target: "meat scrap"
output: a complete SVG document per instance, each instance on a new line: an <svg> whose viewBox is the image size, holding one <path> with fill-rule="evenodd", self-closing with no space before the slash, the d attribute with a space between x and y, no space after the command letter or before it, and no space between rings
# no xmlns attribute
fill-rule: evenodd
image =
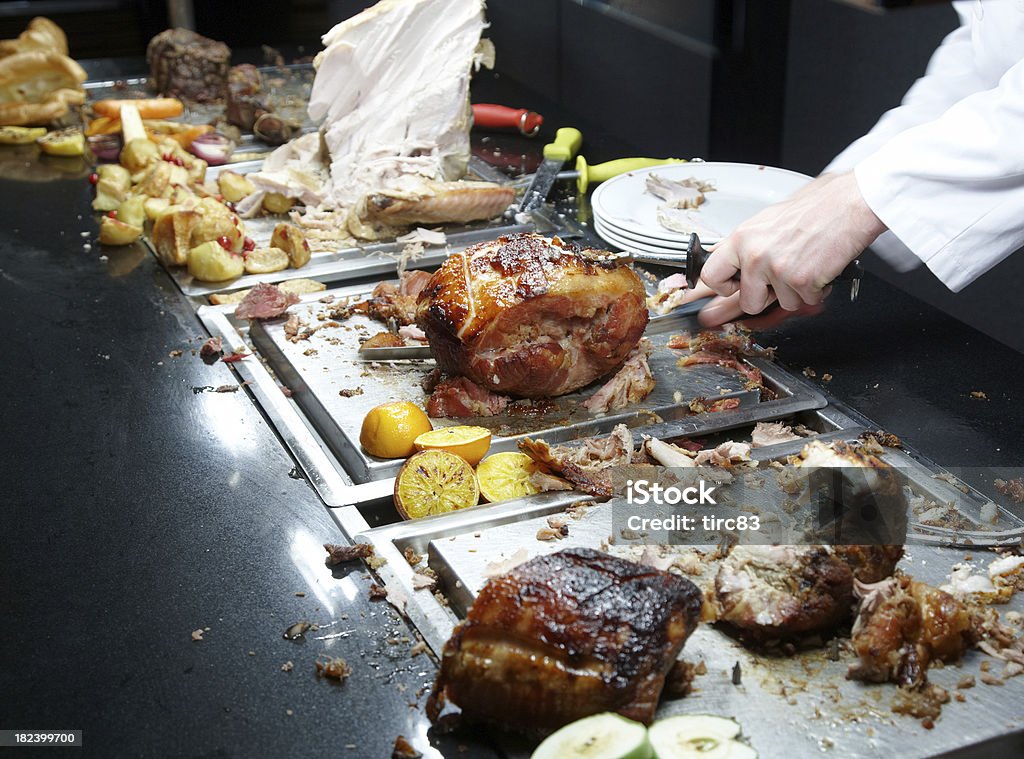
<svg viewBox="0 0 1024 759"><path fill-rule="evenodd" d="M703 331L689 341L690 354L682 358L677 362L679 366L688 366L708 363L734 369L747 377L750 381L758 386L762 385L762 378L759 370L740 359L744 357L771 357L773 351L755 346L752 342L749 334L739 331L720 333L709 331Z"/></svg>
<svg viewBox="0 0 1024 759"><path fill-rule="evenodd" d="M373 546L369 544L361 543L350 545L343 545L326 543L322 545L328 554L325 560L326 566L335 566L342 563L372 556L374 552Z"/></svg>
<svg viewBox="0 0 1024 759"><path fill-rule="evenodd" d="M351 675L352 669L342 657L333 657L327 656L322 663L318 658L315 662L318 677L324 677L331 678L339 681L343 681Z"/></svg>
<svg viewBox="0 0 1024 759"><path fill-rule="evenodd" d="M436 723L446 702L455 703L466 721L494 722L515 729L549 731L594 713L609 711L650 724L669 669L698 622L702 601L699 589L687 579L586 548L571 548L533 559L490 581L480 590L463 623L457 626L443 649L440 670L427 703L427 716Z"/></svg>
<svg viewBox="0 0 1024 759"><path fill-rule="evenodd" d="M493 393L464 377L445 378L435 385L427 402L426 409L428 416L435 418L456 418L494 416L502 413L511 401L509 397Z"/></svg>
<svg viewBox="0 0 1024 759"><path fill-rule="evenodd" d="M292 293L283 293L275 284L259 283L250 291L236 308L234 315L240 319L271 319L282 315L289 306L299 302L299 297Z"/></svg>
<svg viewBox="0 0 1024 759"><path fill-rule="evenodd" d="M199 355L202 361L208 365L216 363L223 353L223 346L221 337L211 337L203 343L200 349Z"/></svg>
<svg viewBox="0 0 1024 759"><path fill-rule="evenodd" d="M801 439L799 435L793 433L792 428L782 422L758 422L753 429L751 437L751 444L752 448L765 447Z"/></svg>
<svg viewBox="0 0 1024 759"><path fill-rule="evenodd" d="M677 307L684 304L689 294L688 284L685 275L681 273L675 273L658 283L656 294L647 297L647 304L649 309L656 314L668 314ZM685 345L671 344L677 336L669 339L669 348L687 347Z"/></svg>
<svg viewBox="0 0 1024 759"><path fill-rule="evenodd" d="M653 391L656 382L648 362L653 347L648 339L642 338L640 343L630 354L623 365L615 375L582 404L591 413L604 413L620 409L630 404L642 401Z"/></svg>
<svg viewBox="0 0 1024 759"><path fill-rule="evenodd" d="M380 282L374 289L365 306L366 312L369 317L386 324L392 317L402 326L415 324L417 299L431 277L430 273L417 270L410 270L402 273L397 284L390 282Z"/></svg>
<svg viewBox="0 0 1024 759"><path fill-rule="evenodd" d="M360 345L359 350L360 352L367 349L391 347L403 347L405 344L403 339L398 335L384 331L373 335Z"/></svg>
<svg viewBox="0 0 1024 759"><path fill-rule="evenodd" d="M850 666L847 678L875 682L895 682L910 688L922 688L927 680L927 669L932 661L954 662L958 660L974 639L971 617L966 607L950 594L905 575L870 584L856 583L856 593L861 601L852 635L852 645L860 660Z"/></svg>
<svg viewBox="0 0 1024 759"><path fill-rule="evenodd" d="M418 751L410 745L407 739L404 736L400 735L395 738L391 759L421 759L422 753Z"/></svg>
<svg viewBox="0 0 1024 759"><path fill-rule="evenodd" d="M1024 478L1018 478L1007 481L998 478L994 482L994 486L998 492L1010 498L1016 503L1020 503L1024 502Z"/></svg>
<svg viewBox="0 0 1024 759"><path fill-rule="evenodd" d="M597 437L584 439L577 444L551 447L546 441L526 438L519 443L519 449L540 464L572 483L575 489L603 498L609 498L613 493L613 484L610 471L615 466L631 463L634 450L632 435L625 425L620 424L615 427L609 436L602 438Z"/></svg>

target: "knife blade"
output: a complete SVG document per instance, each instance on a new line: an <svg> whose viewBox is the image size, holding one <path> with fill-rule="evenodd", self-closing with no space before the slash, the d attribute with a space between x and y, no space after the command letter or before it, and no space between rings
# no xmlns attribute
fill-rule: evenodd
<svg viewBox="0 0 1024 759"><path fill-rule="evenodd" d="M582 135L579 130L569 127L564 127L557 130L555 140L545 145L543 151L544 159L526 190L517 213L527 213L545 202L559 172L565 163L575 156L582 144Z"/></svg>

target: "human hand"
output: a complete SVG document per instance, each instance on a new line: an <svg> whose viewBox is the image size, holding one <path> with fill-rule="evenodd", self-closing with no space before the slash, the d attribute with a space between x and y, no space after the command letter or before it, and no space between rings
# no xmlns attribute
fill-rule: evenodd
<svg viewBox="0 0 1024 759"><path fill-rule="evenodd" d="M783 310L792 312L810 306L818 306L826 295L826 287L885 230L885 226L865 203L852 171L844 174L820 176L786 200L764 209L740 225L712 249L712 253L702 270L701 279L713 292L733 300L708 305L702 312L702 318L715 319L738 308L740 313L759 314L776 299ZM733 279L739 272L742 282Z"/></svg>

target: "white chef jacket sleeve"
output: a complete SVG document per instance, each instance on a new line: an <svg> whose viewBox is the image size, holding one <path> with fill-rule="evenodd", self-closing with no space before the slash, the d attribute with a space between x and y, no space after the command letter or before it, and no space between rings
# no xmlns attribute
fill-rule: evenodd
<svg viewBox="0 0 1024 759"><path fill-rule="evenodd" d="M924 75L915 82L905 95L900 105L884 114L870 132L853 143L832 161L821 173L848 171L887 142L891 138L907 129L937 118L954 103L971 94L995 86L997 80L984 77L973 64L972 39L973 16L968 3L954 3L962 24L947 36L933 54Z"/></svg>
<svg viewBox="0 0 1024 759"><path fill-rule="evenodd" d="M856 165L854 172L865 201L886 226L951 290L958 291L1023 245L1024 241L1024 87L1024 59L1006 71L995 87L967 96L945 110L939 118L902 131Z"/></svg>

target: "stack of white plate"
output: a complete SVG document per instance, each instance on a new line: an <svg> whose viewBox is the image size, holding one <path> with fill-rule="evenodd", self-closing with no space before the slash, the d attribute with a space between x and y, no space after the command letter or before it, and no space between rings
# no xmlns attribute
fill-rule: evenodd
<svg viewBox="0 0 1024 759"><path fill-rule="evenodd" d="M811 177L787 170L749 164L702 162L671 164L633 171L608 180L595 190L591 199L595 231L609 244L622 250L636 250L651 253L678 253L685 248L690 234L664 227L658 220L658 207L666 202L645 190L647 180L651 173L670 181L680 181L690 178L711 184L715 189L705 193L705 202L687 214L703 244L710 244L727 235L739 224L763 208L784 199L809 181Z"/></svg>

